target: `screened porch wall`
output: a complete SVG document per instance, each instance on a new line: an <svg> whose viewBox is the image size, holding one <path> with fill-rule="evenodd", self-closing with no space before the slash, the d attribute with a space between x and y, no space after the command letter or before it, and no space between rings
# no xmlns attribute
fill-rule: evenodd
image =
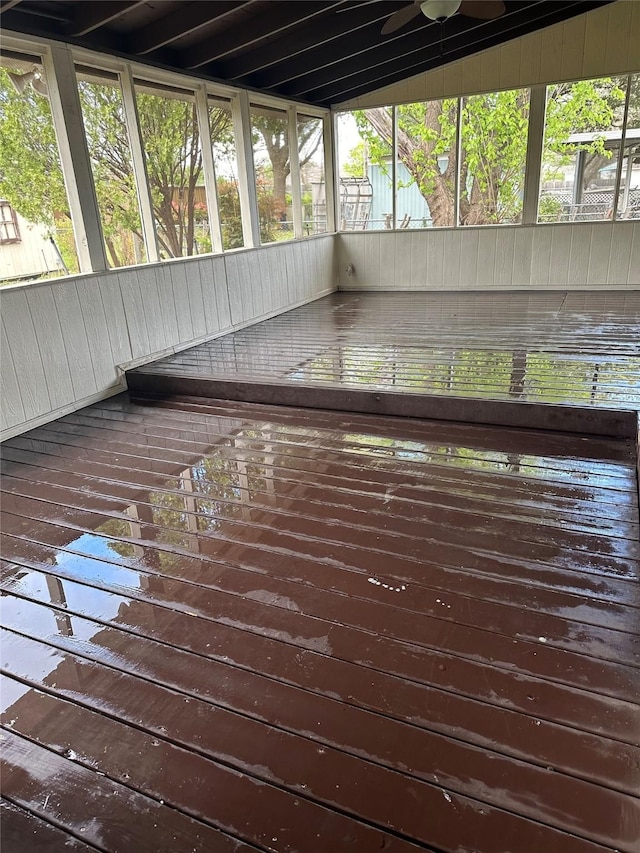
<svg viewBox="0 0 640 853"><path fill-rule="evenodd" d="M0 294L2 325L0 361L3 399L1 441L125 389L123 369L146 362L311 301L335 289L333 234L221 255L180 260L3 288Z"/></svg>

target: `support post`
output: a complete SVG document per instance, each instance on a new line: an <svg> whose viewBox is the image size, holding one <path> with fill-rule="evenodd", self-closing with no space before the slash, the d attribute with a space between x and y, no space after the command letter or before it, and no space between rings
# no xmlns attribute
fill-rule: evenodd
<svg viewBox="0 0 640 853"><path fill-rule="evenodd" d="M298 125L297 111L295 105L290 105L287 110L288 118L288 140L293 218L294 238L301 238L303 235L303 220L299 154L298 133Z"/></svg>
<svg viewBox="0 0 640 853"><path fill-rule="evenodd" d="M527 145L525 169L525 180L522 217L522 224L536 224L538 213L543 150L546 109L546 85L536 85L531 88L529 116L529 127Z"/></svg>
<svg viewBox="0 0 640 853"><path fill-rule="evenodd" d="M456 158L455 183L454 194L454 227L458 227L462 224L460 220L460 204L461 182L462 139L462 116L463 100L460 96L457 100L458 106L457 111L456 134L455 144Z"/></svg>
<svg viewBox="0 0 640 853"><path fill-rule="evenodd" d="M625 103L624 107L622 127L622 132L618 157L611 218L615 221L618 217L618 211L622 172L622 166L624 158L624 152L626 145L626 134L628 121L632 78L630 74L627 79ZM629 186L631 177L632 157L632 150L630 147L625 186L625 195L621 212L625 215L628 202Z"/></svg>
<svg viewBox="0 0 640 853"><path fill-rule="evenodd" d="M132 74L128 64L120 76L126 125L130 144L133 168L146 254L148 262L154 263L160 261L160 255L152 203L138 113Z"/></svg>
<svg viewBox="0 0 640 853"><path fill-rule="evenodd" d="M204 86L200 86L196 92L196 109L200 139L208 214L209 228L213 251L218 253L223 251L223 243L218 203L217 186L208 111L209 108L206 89Z"/></svg>
<svg viewBox="0 0 640 853"><path fill-rule="evenodd" d="M392 189L392 229L398 229L397 214L397 107L392 105L391 109L392 113L391 117L392 121L392 160L391 167Z"/></svg>
<svg viewBox="0 0 640 853"><path fill-rule="evenodd" d="M324 117L323 122L324 166L325 196L326 226L327 233L336 231L337 212L336 203L336 188L339 177L339 166L337 158L334 154L336 150L333 114L330 113Z"/></svg>
<svg viewBox="0 0 640 853"><path fill-rule="evenodd" d="M239 191L241 210L244 247L249 248L260 246L260 226L251 130L249 96L247 90L241 90L233 100L232 105L232 111L239 178Z"/></svg>
<svg viewBox="0 0 640 853"><path fill-rule="evenodd" d="M69 48L53 45L42 55L53 121L60 154L63 175L68 197L79 263L80 272L104 271L109 269L102 232L99 210L86 138L72 54Z"/></svg>

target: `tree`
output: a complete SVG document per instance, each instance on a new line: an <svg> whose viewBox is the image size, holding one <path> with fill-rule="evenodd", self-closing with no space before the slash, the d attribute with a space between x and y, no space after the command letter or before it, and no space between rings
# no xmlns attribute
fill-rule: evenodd
<svg viewBox="0 0 640 853"><path fill-rule="evenodd" d="M366 156L365 143L361 141L354 146L349 153L348 161L343 166L342 172L347 176L361 179L366 177Z"/></svg>
<svg viewBox="0 0 640 853"><path fill-rule="evenodd" d="M72 238L70 214L59 157L49 101L28 85L21 95L15 89L9 78L7 69L0 67L0 196L29 221L47 226L50 236L55 239L68 271L77 271L77 260Z"/></svg>
<svg viewBox="0 0 640 853"><path fill-rule="evenodd" d="M279 218L286 213L287 206L286 189L286 180L291 171L288 126L287 118L274 117L263 115L254 115L252 121L254 132L254 146L259 141L256 137L260 137L268 155L273 189L274 214ZM301 167L307 164L318 150L322 140L322 122L318 119L310 119L298 123L299 162Z"/></svg>
<svg viewBox="0 0 640 853"><path fill-rule="evenodd" d="M604 137L597 137L590 142L568 144L567 140L572 134L605 131L622 126L625 97L626 78L618 79L605 78L600 80L584 81L573 83L556 84L547 88L546 135L543 159L548 170L568 165L579 151L585 152L582 173L582 189L587 189L597 176L598 170L608 163L615 154L614 150L606 148Z"/></svg>
<svg viewBox="0 0 640 853"><path fill-rule="evenodd" d="M206 207L195 197L202 194L203 167L195 103L141 92L138 96L138 107L154 215L162 253L169 258L198 253L198 219L206 219ZM27 85L21 95L15 90L4 69L0 69L0 192L29 221L46 224L54 231L62 218L70 223L70 214L48 99ZM79 86L83 115L106 246L113 266L136 262L143 242L129 142L119 87L109 83L82 81ZM214 108L210 109L211 145L232 145L231 115L229 110Z"/></svg>
<svg viewBox="0 0 640 853"><path fill-rule="evenodd" d="M529 90L514 90L492 94L463 98L461 119L460 216L462 224L474 225L518 221L521 214L528 129ZM434 225L450 226L455 224L455 183L457 168L457 98L405 105L397 107L397 154L429 206ZM568 163L579 147L593 156L594 168L599 169L603 159L610 156L600 138L569 147L565 141L572 132L608 129L621 119L620 105L625 99L617 80L605 79L549 87L545 147L559 165ZM387 172L392 140L392 116L388 107L355 111L356 122L367 147L370 160Z"/></svg>

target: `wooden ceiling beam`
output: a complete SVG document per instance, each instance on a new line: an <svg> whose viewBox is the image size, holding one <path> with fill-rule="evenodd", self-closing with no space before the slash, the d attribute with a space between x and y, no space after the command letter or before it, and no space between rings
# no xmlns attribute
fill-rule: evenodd
<svg viewBox="0 0 640 853"><path fill-rule="evenodd" d="M0 6L0 13L3 13L14 7L19 4L22 0L4 0Z"/></svg>
<svg viewBox="0 0 640 853"><path fill-rule="evenodd" d="M311 2L307 0L303 3L289 0L290 2L277 3L273 9L260 13L236 26L219 39L212 38L184 51L184 67L192 69L197 68L249 47L299 25L337 6L343 5L344 0L337 0L333 3L321 2Z"/></svg>
<svg viewBox="0 0 640 853"><path fill-rule="evenodd" d="M76 3L73 12L73 16L67 28L67 35L74 37L84 36L126 13L144 4L144 0L124 0L120 2L116 0L96 0L90 3Z"/></svg>
<svg viewBox="0 0 640 853"><path fill-rule="evenodd" d="M236 0L231 0L227 2L193 2L183 5L166 15L139 28L128 34L127 39L132 53L143 55L166 46L180 38L195 32L222 18L253 1L249 0L243 3Z"/></svg>
<svg viewBox="0 0 640 853"><path fill-rule="evenodd" d="M433 69L502 43L511 39L520 37L540 28L549 26L606 4L612 0L590 0L590 2L576 2L570 5L557 2L538 3L538 15L529 15L523 20L513 20L515 16L511 16L511 25L507 28L494 29L487 29L484 37L471 43L461 43L446 53L444 57L437 56L419 61L418 54L412 54L406 57L397 57L395 60L346 77L336 78L334 84L307 90L303 98L325 106L338 104L387 86L399 81ZM286 98L286 93L282 91L282 95ZM416 61L412 61L412 55Z"/></svg>
<svg viewBox="0 0 640 853"><path fill-rule="evenodd" d="M285 57L295 56L307 50L326 44L332 40L356 31L377 21L381 23L398 8L398 3L381 0L379 2L352 7L346 7L345 11L333 10L319 21L312 20L294 30L290 33L262 47L250 51L236 58L213 64L210 68L204 66L203 71L221 79L236 80L278 63Z"/></svg>
<svg viewBox="0 0 640 853"><path fill-rule="evenodd" d="M517 10L500 18L500 26L494 21L484 21L458 16L447 22L441 33L440 24L428 22L426 27L398 36L392 41L372 43L375 34L363 34L363 39L357 41L349 59L328 63L324 66L299 75L283 88L292 95L302 93L348 77L363 70L363 55L366 51L367 69L377 69L380 65L400 59L411 65L413 55L417 53L423 55L427 52L441 59L441 48L445 56L464 45L473 46L481 42L487 34L507 31L527 16L527 9L539 4L541 0L531 0L520 5ZM271 85L279 85L280 81L272 82L268 71L264 76L256 74L254 85L267 88ZM289 63L283 63L282 73L288 70ZM518 21L513 23L517 15Z"/></svg>
<svg viewBox="0 0 640 853"><path fill-rule="evenodd" d="M380 22L361 30L355 35L349 35L335 40L320 48L312 49L272 66L246 79L249 83L267 88L279 86L291 82L293 88L299 84L304 92L310 88L307 78L318 77L318 85L340 76L337 72L345 73L346 66L361 66L363 59L362 54L367 52L367 65L372 64L377 60L372 54L381 50L399 55L404 53L407 47L415 43L427 48L434 40L434 32L439 40L439 25L422 17L415 19L416 23L405 31L383 39L380 34ZM328 78L323 81L324 74Z"/></svg>

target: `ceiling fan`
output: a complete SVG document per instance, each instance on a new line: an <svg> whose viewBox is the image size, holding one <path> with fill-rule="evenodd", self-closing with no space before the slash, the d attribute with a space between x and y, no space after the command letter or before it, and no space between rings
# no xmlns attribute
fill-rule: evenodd
<svg viewBox="0 0 640 853"><path fill-rule="evenodd" d="M383 35L391 34L407 24L415 17L421 13L426 17L441 24L456 13L464 16L481 20L491 20L502 16L505 11L505 3L501 0L416 0L408 5L401 8L387 20L381 31Z"/></svg>

